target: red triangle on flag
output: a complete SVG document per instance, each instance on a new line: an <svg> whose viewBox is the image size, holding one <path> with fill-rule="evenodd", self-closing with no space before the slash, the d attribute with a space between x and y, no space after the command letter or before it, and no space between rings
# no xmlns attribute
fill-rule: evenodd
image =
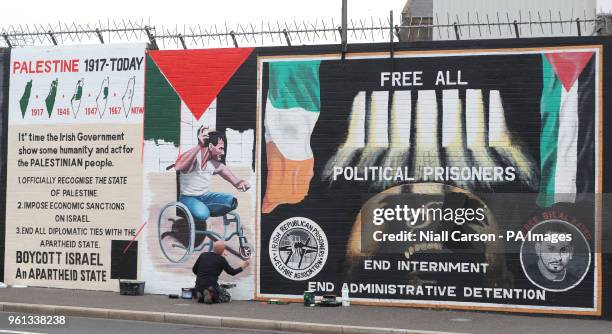
<svg viewBox="0 0 612 334"><path fill-rule="evenodd" d="M254 48L228 48L224 49L188 50L174 50L148 51L150 55L172 87L191 111L195 118L199 120L214 99L252 52Z"/></svg>
<svg viewBox="0 0 612 334"><path fill-rule="evenodd" d="M549 53L545 54L550 64L559 78L566 91L569 91L586 65L593 55L593 52L561 52L557 53Z"/></svg>

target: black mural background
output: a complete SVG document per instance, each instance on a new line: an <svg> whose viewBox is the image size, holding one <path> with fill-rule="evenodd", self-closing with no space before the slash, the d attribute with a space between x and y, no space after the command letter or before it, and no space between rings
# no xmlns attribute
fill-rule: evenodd
<svg viewBox="0 0 612 334"><path fill-rule="evenodd" d="M458 89L465 117L465 89L482 89L485 111L488 116L488 90L500 90L509 132L520 140L522 148L531 156L538 170L540 165L540 101L542 90L542 58L540 54L498 55L379 59L322 60L320 68L321 100L321 112L310 141L315 161L314 174L307 197L301 203L280 205L269 214L262 214L260 252L260 294L301 295L308 287L308 281L333 282L338 296L342 282L410 284L415 280L405 273L390 271L364 271L357 265L348 263L346 255L348 238L357 214L365 202L381 190L369 182L339 181L331 183L322 177L325 166L345 140L353 98L360 91L390 90L380 87L380 72L423 70L423 84L418 90L435 89L438 102L438 134L442 135L442 89ZM298 216L310 218L322 227L328 239L329 253L325 268L314 277L306 281L292 281L277 273L271 263L268 252L269 237L276 226L285 219ZM472 189L492 210L500 231L518 230L543 209L535 204L536 191L517 181L494 185L490 188L476 187ZM587 226L588 231L594 231L593 205L595 148L594 143L594 114L580 113L579 148L583 153L579 159L577 183L578 192L582 194L575 205L558 204L554 208L570 213ZM496 287L538 289L524 276L516 245L512 245L503 256L505 272L492 280L483 278L481 274L426 274L417 278L431 284L442 285ZM594 308L594 264L592 260L589 271L579 285L567 292L547 292L545 301L454 298L414 297L419 300L444 301L462 301L524 305L540 305ZM449 254L415 256L412 260L471 262L483 261L488 250L482 245L445 245L452 250ZM592 58L580 76L581 107L594 111L595 64ZM462 71L462 78L469 85L458 87L434 87L436 71L451 71L456 73L458 69ZM260 135L262 148L261 163L261 199L265 194L267 171L266 167L265 140ZM407 298L395 295L358 294L353 297L376 299L400 299ZM414 134L417 88L398 88L412 91L412 133ZM267 63L262 67L262 105L267 95ZM406 260L402 254L381 254L367 257L373 259ZM415 155L414 135L411 140L410 157ZM505 166L501 159L493 153L497 166ZM444 148L440 148L441 164L445 164ZM260 119L263 132L265 111ZM479 253L464 248L484 249ZM590 247L594 252L594 240L590 240ZM360 158L357 154L351 165ZM414 157L409 164L414 167Z"/></svg>

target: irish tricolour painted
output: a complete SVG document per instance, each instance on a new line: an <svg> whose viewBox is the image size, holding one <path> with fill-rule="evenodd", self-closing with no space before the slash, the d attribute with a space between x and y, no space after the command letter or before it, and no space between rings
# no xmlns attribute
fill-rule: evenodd
<svg viewBox="0 0 612 334"><path fill-rule="evenodd" d="M298 203L306 196L313 173L314 160L310 142L311 135L320 113L320 90L319 69L320 61L282 61L269 63L269 85L265 109L265 135L268 165L268 176L266 194L263 201L262 208L263 212L271 212L277 205L287 203Z"/></svg>

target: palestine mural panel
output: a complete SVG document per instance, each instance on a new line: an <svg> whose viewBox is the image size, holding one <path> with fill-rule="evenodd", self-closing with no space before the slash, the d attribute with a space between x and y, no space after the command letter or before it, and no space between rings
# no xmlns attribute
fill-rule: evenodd
<svg viewBox="0 0 612 334"><path fill-rule="evenodd" d="M256 61L251 48L172 51L149 51L146 64L146 112L144 130L144 195L144 214L146 225L140 238L141 272L149 293L179 293L182 288L193 287L195 279L192 268L200 252L211 250L212 240L225 239L228 247L226 253L229 264L236 267L254 254L256 185L255 173ZM252 299L254 294L253 265L234 278L223 273L219 281L237 286L231 290L234 299ZM180 160L191 154L191 165Z"/></svg>
<svg viewBox="0 0 612 334"><path fill-rule="evenodd" d="M259 258L257 297L300 298L304 290L341 294L341 288L349 289L352 301L435 307L457 307L585 314L600 313L600 246L601 227L594 193L601 192L601 90L601 48L597 46L547 48L396 52L393 60L388 53L350 54L346 58L312 55L259 57L259 121L260 219L257 253Z"/></svg>
<svg viewBox="0 0 612 334"><path fill-rule="evenodd" d="M6 147L8 103L9 69L10 49L0 49L0 197L5 199L6 183ZM5 225L5 202L3 199L0 203L0 281L4 281L4 265Z"/></svg>
<svg viewBox="0 0 612 334"><path fill-rule="evenodd" d="M142 223L142 191L141 144L144 107L144 44L143 45L83 46L14 49L11 54L10 73L6 222L5 282L35 286L104 290L118 290L118 278L137 278L137 241L132 242Z"/></svg>

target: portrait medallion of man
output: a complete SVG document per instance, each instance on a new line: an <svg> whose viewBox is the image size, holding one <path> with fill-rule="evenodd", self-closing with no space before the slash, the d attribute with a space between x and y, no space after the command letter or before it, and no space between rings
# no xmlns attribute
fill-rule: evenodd
<svg viewBox="0 0 612 334"><path fill-rule="evenodd" d="M521 263L525 274L531 283L547 291L559 292L570 290L579 284L587 273L591 260L590 247L582 232L573 225L565 221L554 219L540 222L531 229L521 247Z"/></svg>

